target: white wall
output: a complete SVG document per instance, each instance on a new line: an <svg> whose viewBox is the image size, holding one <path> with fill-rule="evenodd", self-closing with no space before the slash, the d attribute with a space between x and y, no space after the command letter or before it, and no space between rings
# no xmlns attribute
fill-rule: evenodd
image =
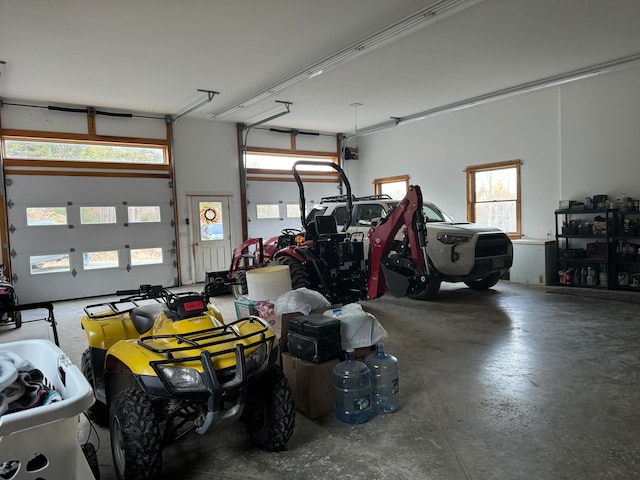
<svg viewBox="0 0 640 480"><path fill-rule="evenodd" d="M640 68L582 81L562 89L561 129L562 133L561 166L561 183L560 196L564 199L582 200L585 195L605 194L614 199L624 193L635 198L640 198L640 177L637 172L640 156Z"/></svg>
<svg viewBox="0 0 640 480"><path fill-rule="evenodd" d="M373 193L373 179L404 174L410 174L410 183L421 186L424 198L435 203L458 220L466 220L466 185L465 166L517 159L522 159L522 231L525 236L533 238L544 238L553 225L553 211L557 206L559 186L559 123L557 90L546 90L488 104L394 128L359 139L360 160L347 162L350 176L358 192Z"/></svg>
<svg viewBox="0 0 640 480"><path fill-rule="evenodd" d="M520 158L523 163L521 173L522 203L522 232L525 238L546 239L548 232L555 233L554 212L560 199L584 200L585 196L597 194L619 195L623 192L635 198L640 197L640 183L637 176L637 161L640 156L640 136L637 129L640 122L640 97L637 87L640 83L640 68L583 80L458 111L360 138L360 160L349 162L350 177L359 192L373 191L372 181L376 178L404 174L410 174L410 183L421 185L424 196L458 219L466 219L465 166Z"/></svg>
<svg viewBox="0 0 640 480"><path fill-rule="evenodd" d="M229 195L230 202L231 232L231 248L235 247L242 239L240 191L236 128L234 124L213 121L195 120L183 117L174 124L173 159L175 170L178 219L181 251L181 271L183 284L194 282L192 259L192 242L190 226L186 224L186 219L190 217L190 206L187 198L187 194Z"/></svg>

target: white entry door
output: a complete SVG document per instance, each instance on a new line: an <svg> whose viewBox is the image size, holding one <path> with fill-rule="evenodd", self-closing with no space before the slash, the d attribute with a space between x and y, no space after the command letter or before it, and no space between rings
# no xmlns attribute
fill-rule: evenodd
<svg viewBox="0 0 640 480"><path fill-rule="evenodd" d="M204 282L207 272L228 270L231 263L231 228L229 210L229 198L225 196L191 196L191 214L193 229L193 251L195 259L195 282Z"/></svg>

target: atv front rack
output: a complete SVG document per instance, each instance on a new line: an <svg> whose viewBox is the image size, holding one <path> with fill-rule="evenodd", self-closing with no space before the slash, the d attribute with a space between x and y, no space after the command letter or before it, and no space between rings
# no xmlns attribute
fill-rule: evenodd
<svg viewBox="0 0 640 480"><path fill-rule="evenodd" d="M245 345L245 349L267 343L266 334L272 330L265 321L256 316L249 316L221 326L184 334L150 335L138 340L139 345L157 354L167 355L166 361L157 361L161 363L170 363L185 362L199 359L201 357L175 358L174 354L178 352L199 349L203 350L227 343L232 343L229 339L228 334L234 334L234 341L232 347L216 352L216 356L235 352L235 346L237 342L259 336L259 340ZM246 335L239 335L236 326L247 321L251 323L258 322L263 328ZM172 340L179 344L184 344L184 346L177 347L159 348L149 343L167 339ZM272 349L275 337L270 337L269 342Z"/></svg>

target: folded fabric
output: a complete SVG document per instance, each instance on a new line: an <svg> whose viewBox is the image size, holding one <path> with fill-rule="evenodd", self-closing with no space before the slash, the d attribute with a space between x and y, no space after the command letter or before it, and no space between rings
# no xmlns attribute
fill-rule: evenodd
<svg viewBox="0 0 640 480"><path fill-rule="evenodd" d="M46 385L44 379L43 373L37 369L32 369L27 372L20 372L15 382L3 390L0 394L0 415L6 413L11 413L62 400L60 394Z"/></svg>
<svg viewBox="0 0 640 480"><path fill-rule="evenodd" d="M7 387L16 381L19 372L30 371L33 367L30 362L13 352L8 350L0 350L0 393Z"/></svg>

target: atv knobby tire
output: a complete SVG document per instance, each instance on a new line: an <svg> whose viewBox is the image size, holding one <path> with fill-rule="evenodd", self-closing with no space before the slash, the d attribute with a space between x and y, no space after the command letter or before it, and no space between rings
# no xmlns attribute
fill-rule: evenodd
<svg viewBox="0 0 640 480"><path fill-rule="evenodd" d="M88 442L82 445L81 444L81 449L93 475L95 480L100 480L99 462L95 446L91 443Z"/></svg>
<svg viewBox="0 0 640 480"><path fill-rule="evenodd" d="M90 420L91 420L101 427L108 427L108 410L106 405L100 401L96 399L93 405L89 407L86 413ZM85 378L95 391L95 381L92 362L91 359L91 351L88 349L83 352L81 359L81 370Z"/></svg>
<svg viewBox="0 0 640 480"><path fill-rule="evenodd" d="M13 313L14 317L15 327L17 329L21 328L22 324L22 313L19 311Z"/></svg>
<svg viewBox="0 0 640 480"><path fill-rule="evenodd" d="M300 288L310 288L311 284L309 274L305 266L296 259L289 256L281 256L272 260L269 265L285 265L289 266L291 281L293 290Z"/></svg>
<svg viewBox="0 0 640 480"><path fill-rule="evenodd" d="M145 393L137 389L128 388L118 393L113 399L110 410L110 432L112 453L115 473L118 480L148 480L160 478L162 463L161 437L159 428L152 405Z"/></svg>
<svg viewBox="0 0 640 480"><path fill-rule="evenodd" d="M295 412L293 398L287 379L279 367L273 367L265 376L250 387L242 420L243 420L253 443L262 448L269 451L280 451L284 449L293 432L295 424Z"/></svg>

